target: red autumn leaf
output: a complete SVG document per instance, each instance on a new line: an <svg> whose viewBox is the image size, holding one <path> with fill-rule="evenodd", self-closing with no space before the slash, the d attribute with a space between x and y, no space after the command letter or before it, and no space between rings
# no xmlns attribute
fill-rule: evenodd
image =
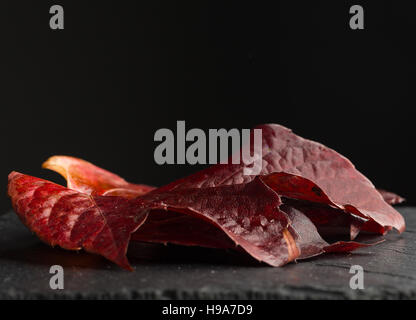
<svg viewBox="0 0 416 320"><path fill-rule="evenodd" d="M53 246L58 245L63 248L71 250L77 250L84 249L89 252L99 254L114 262L124 268L131 269L126 257L126 253L131 233L138 229L145 220L148 213L129 200L119 197L108 197L87 195L44 180L19 173L13 171L9 176L8 193L11 198L14 209L23 223L43 241Z"/></svg>
<svg viewBox="0 0 416 320"><path fill-rule="evenodd" d="M286 128L274 125L262 126L263 132L263 158L268 166L263 166L262 174L269 172L284 170L288 171L269 175L262 178L264 182L280 195L291 198L321 203L327 205L315 207L310 204L304 206L303 211L313 217L313 223L318 226L321 232L336 231L343 227L348 228L351 239L355 238L360 230L364 230L383 234L388 231L391 225L402 231L404 230L404 221L400 214L384 202L369 180L357 171L349 161L334 151L320 144L297 137ZM156 193L166 190L178 190L191 187L205 188L206 187L239 183L243 181L250 181L253 177L242 175L244 165L217 165L180 180L154 191ZM348 243L338 243L327 247L326 251L346 251L355 249L364 245L350 242ZM308 179L308 177L318 181L326 187L324 192L316 183ZM325 191L334 195L335 199L342 199L337 204L327 195ZM328 172L332 172L336 170L341 171L332 177ZM306 159L302 160L295 159L299 153ZM342 193L330 190L343 189ZM352 189L349 195L345 187ZM334 209L328 205L340 208ZM304 174L303 178L297 174ZM292 171L294 174L287 173ZM168 225L164 228L169 229Z"/></svg>
<svg viewBox="0 0 416 320"><path fill-rule="evenodd" d="M326 204L334 206L351 214L360 216L375 221L380 227L370 231L387 231L393 227L402 232L405 228L405 223L403 217L387 203L369 180L355 168L349 160L335 151L319 143L302 138L294 134L291 130L279 125L270 124L257 127L262 130L262 169L259 175L265 175L276 172L280 174L271 175L263 181L280 195L290 198ZM175 181L153 192L191 188L201 188L242 183L253 180L255 176L243 175L243 169L248 166L241 161L241 164L220 164L213 166L182 179ZM255 148L251 143L250 149L253 154Z"/></svg>
<svg viewBox="0 0 416 320"><path fill-rule="evenodd" d="M79 191L83 193L95 195L120 196L127 198L134 198L155 189L154 187L129 183L117 175L96 166L84 160L67 156L52 156L41 167L55 171L62 175L67 181L67 188Z"/></svg>

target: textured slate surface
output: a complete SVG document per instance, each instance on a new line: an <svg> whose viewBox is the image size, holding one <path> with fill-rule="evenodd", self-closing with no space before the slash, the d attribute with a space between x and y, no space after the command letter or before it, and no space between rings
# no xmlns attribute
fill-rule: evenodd
<svg viewBox="0 0 416 320"><path fill-rule="evenodd" d="M43 244L22 225L13 212L0 215L0 298L110 298L163 299L274 299L278 298L311 299L325 298L336 299L416 298L416 208L402 208L398 209L404 214L407 224L407 231L401 235L392 233L386 237L387 241L377 246L363 249L352 254L331 254L288 265L282 268L273 268L253 262L235 253L199 248L134 244L129 250L129 258L135 268L135 272L127 272L97 256L84 253L69 252L58 248L54 249ZM63 266L65 274L65 290L52 290L49 286L49 267L56 264ZM350 276L349 270L352 265L361 265L364 269L364 290L352 290L349 286ZM374 236L372 240L381 239Z"/></svg>

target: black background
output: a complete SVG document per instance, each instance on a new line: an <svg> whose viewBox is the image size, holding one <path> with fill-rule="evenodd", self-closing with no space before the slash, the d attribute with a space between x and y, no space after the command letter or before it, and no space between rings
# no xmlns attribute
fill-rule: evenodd
<svg viewBox="0 0 416 320"><path fill-rule="evenodd" d="M133 182L161 185L198 170L199 166L182 165L158 166L152 158L157 143L152 140L155 130L165 127L175 130L177 120L186 120L187 128L248 128L261 123L279 123L289 127L302 136L322 142L345 155L378 186L397 192L408 198L410 204L416 204L413 185L416 177L413 160L416 68L414 44L416 13L409 1L303 1L244 2L240 1L1 1L0 8L0 106L1 110L0 139L2 154L0 161L0 174L3 178L3 194L0 198L1 211L11 207L6 195L7 173L14 170L64 183L61 178L40 168L41 163L50 155L61 154L77 156L117 173ZM63 5L65 12L65 30L49 29L49 7L54 4ZM349 7L360 3L365 9L365 30L349 29Z"/></svg>

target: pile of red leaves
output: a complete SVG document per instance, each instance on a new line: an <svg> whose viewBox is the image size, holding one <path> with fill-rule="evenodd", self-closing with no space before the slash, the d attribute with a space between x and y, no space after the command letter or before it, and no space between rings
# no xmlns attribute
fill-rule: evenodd
<svg viewBox="0 0 416 320"><path fill-rule="evenodd" d="M315 256L325 252L346 252L369 245L352 241L340 241L330 244L321 237L330 232L341 240L341 233L346 230L352 240L362 231L383 234L395 227L401 233L405 228L404 218L390 205L403 201L399 196L385 191L378 191L365 176L358 172L349 160L324 145L299 137L286 128L278 125L263 125L256 128L262 130L262 170L259 176L242 175L245 164L218 164L160 188L129 183L118 176L83 160L64 156L54 156L44 163L43 167L59 172L67 181L67 188L45 180L15 172L9 175L8 192L15 210L24 224L46 243L72 250L82 249L99 254L127 269L131 269L126 256L129 240L234 249L244 251L256 259L272 266L281 266L291 261ZM253 146L245 146L255 152Z"/></svg>

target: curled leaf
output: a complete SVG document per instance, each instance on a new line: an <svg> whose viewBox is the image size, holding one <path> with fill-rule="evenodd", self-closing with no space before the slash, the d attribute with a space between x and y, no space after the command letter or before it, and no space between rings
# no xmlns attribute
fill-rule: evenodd
<svg viewBox="0 0 416 320"><path fill-rule="evenodd" d="M154 187L138 184L129 183L117 175L96 166L82 159L66 156L53 156L43 163L42 167L48 169L52 170L62 175L67 181L67 187L70 189L79 191L83 193L97 195L108 195L121 196L127 198L134 198L155 189Z"/></svg>
<svg viewBox="0 0 416 320"><path fill-rule="evenodd" d="M289 129L279 125L271 124L259 126L255 129L262 129L262 152L260 156L263 160L261 175L276 173L262 180L279 194L286 197L295 199L321 203L336 207L350 214L373 220L379 227L370 231L384 233L394 227L400 232L404 231L405 227L404 219L395 209L385 202L381 194L367 178L357 170L349 160L335 151L319 143L297 136ZM191 188L203 188L224 185L229 185L248 182L253 180L255 176L243 175L246 165L242 160L240 164L231 164L230 160L228 164L220 164L213 166L187 177L171 183L153 192L159 192L163 190L171 190ZM251 153L255 152L256 148L252 144L244 146L251 149Z"/></svg>
<svg viewBox="0 0 416 320"><path fill-rule="evenodd" d="M65 249L74 250L84 249L89 252L99 254L126 269L132 270L126 258L126 253L131 233L137 230L147 217L147 211L142 209L134 203L121 197L112 197L94 196L78 192L50 182L13 171L9 176L8 193L11 198L14 209L23 223L42 240L52 246L57 245Z"/></svg>

